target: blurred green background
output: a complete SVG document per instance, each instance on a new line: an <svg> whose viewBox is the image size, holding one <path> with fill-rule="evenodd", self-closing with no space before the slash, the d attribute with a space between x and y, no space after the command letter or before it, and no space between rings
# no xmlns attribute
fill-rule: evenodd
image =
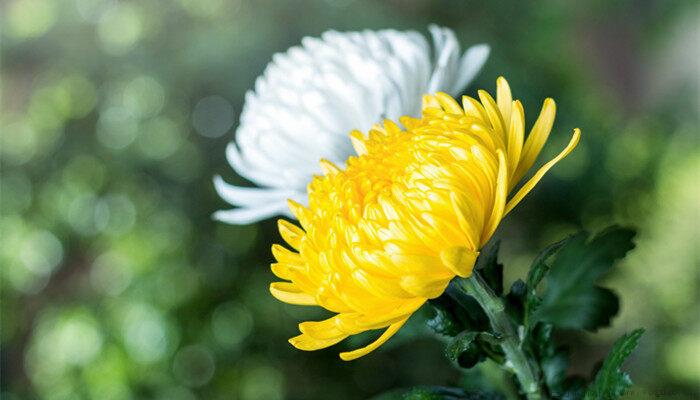
<svg viewBox="0 0 700 400"><path fill-rule="evenodd" d="M489 364L464 376L443 357L442 343L424 327L427 308L381 350L352 363L341 362L336 355L349 344L311 353L296 351L286 342L302 319L318 315L318 311L282 304L268 295L270 244L279 241L273 220L251 226L230 226L211 221L211 213L227 206L214 193L211 176L221 173L227 181L243 183L225 162L224 147L233 137L244 95L275 52L284 51L308 35L317 36L326 29L350 30L392 28L425 31L430 22L453 28L463 45L484 42L492 45L492 55L469 93L481 87L493 91L497 75L506 76L532 123L544 96L558 100L558 120L543 159L562 148L574 127L581 127L585 136L576 151L553 171L500 227L508 279L519 277L539 248L582 227L593 231L615 221L639 227L638 248L606 280L622 297L622 308L612 327L587 336L560 335L574 350L573 372L585 373L606 353L616 335L642 325L648 331L627 366L637 385L627 398L697 399L700 382L699 256L700 154L698 123L700 15L697 1L667 0L621 1L365 1L185 0L163 1L59 0L12 0L2 2L1 227L0 254L2 281L2 399L357 399L416 384L450 385L481 380L497 386L500 381Z"/></svg>

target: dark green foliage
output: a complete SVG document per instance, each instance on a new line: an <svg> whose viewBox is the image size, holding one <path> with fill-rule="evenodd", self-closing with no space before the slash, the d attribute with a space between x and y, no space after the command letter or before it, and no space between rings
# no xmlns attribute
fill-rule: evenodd
<svg viewBox="0 0 700 400"><path fill-rule="evenodd" d="M530 290L527 290L527 298L524 307L524 312L527 317L539 304L540 300L537 296L537 287L549 270L549 265L545 262L573 237L570 236L565 239L548 246L536 257L532 264L528 273L526 287Z"/></svg>
<svg viewBox="0 0 700 400"><path fill-rule="evenodd" d="M445 351L448 358L453 361L458 363L461 367L470 368L482 361L485 357L481 351L477 339L478 333L474 332L463 332L454 338L448 345Z"/></svg>
<svg viewBox="0 0 700 400"><path fill-rule="evenodd" d="M497 240L486 246L481 252L476 263L475 268L487 283L493 292L500 296L503 292L503 265L498 262L498 253L500 246L500 241Z"/></svg>
<svg viewBox="0 0 700 400"><path fill-rule="evenodd" d="M506 400L503 395L491 392L480 391L476 392L466 391L459 388L435 387L419 387L412 389L403 396L403 400Z"/></svg>
<svg viewBox="0 0 700 400"><path fill-rule="evenodd" d="M451 283L448 287L443 295L438 298L428 301L436 311L436 315L427 322L428 326L437 333L447 336L455 336L463 331L468 331L479 332L488 330L489 326L488 319L479 305L475 300Z"/></svg>
<svg viewBox="0 0 700 400"><path fill-rule="evenodd" d="M446 354L449 359L464 368L470 368L482 361L487 357L491 358L495 361L501 363L503 360L503 355L499 348L499 338L491 333L481 332L462 332L453 339L446 347Z"/></svg>
<svg viewBox="0 0 700 400"><path fill-rule="evenodd" d="M439 334L446 336L457 336L463 329L464 323L460 321L460 317L457 313L447 297L442 296L438 298L430 300L430 303L435 311L435 316L427 321L427 325L434 331Z"/></svg>
<svg viewBox="0 0 700 400"><path fill-rule="evenodd" d="M553 336L553 326L548 324L537 324L532 334L532 347L541 367L544 381L553 396L558 396L562 394L564 390L564 381L566 377L566 373L569 363L569 357L568 350L562 347L556 345Z"/></svg>
<svg viewBox="0 0 700 400"><path fill-rule="evenodd" d="M580 376L572 376L565 379L563 385L564 390L560 398L562 400L580 400L584 395L586 388L587 383L586 379Z"/></svg>
<svg viewBox="0 0 700 400"><path fill-rule="evenodd" d="M611 399L616 399L622 396L627 389L631 386L632 382L628 374L620 370L624 362L636 347L644 331L643 329L637 329L617 340L609 354L585 394L584 400Z"/></svg>
<svg viewBox="0 0 700 400"><path fill-rule="evenodd" d="M513 283L509 292L504 298L506 310L513 319L519 324L523 324L525 312L525 306L524 306L526 299L528 287L522 280L518 279Z"/></svg>
<svg viewBox="0 0 700 400"><path fill-rule="evenodd" d="M605 230L589 241L586 233L582 232L563 242L548 273L543 273L544 267L540 267L548 256L542 257L543 261L534 265L535 271L531 273L532 282L536 285L546 275L546 286L541 298L541 302L531 316L529 323L533 324L538 321L547 322L562 328L594 330L600 327L609 325L611 319L619 310L619 302L613 291L596 286L596 281L630 250L634 247L632 239L636 233L629 229L614 226ZM529 288L534 292L534 287Z"/></svg>

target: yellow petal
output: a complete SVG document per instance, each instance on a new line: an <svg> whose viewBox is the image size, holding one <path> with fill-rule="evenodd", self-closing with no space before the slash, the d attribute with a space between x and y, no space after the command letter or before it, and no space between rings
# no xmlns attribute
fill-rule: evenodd
<svg viewBox="0 0 700 400"><path fill-rule="evenodd" d="M508 202L505 208L504 216L508 214L534 187L539 182L549 169L550 169L557 163L569 154L577 145L580 139L580 131L577 127L574 131L572 138L567 146L554 158L541 167L526 184L522 186L518 192Z"/></svg>
<svg viewBox="0 0 700 400"><path fill-rule="evenodd" d="M524 137L524 110L522 104L517 100L512 103L512 112L510 120L510 125L508 134L507 155L509 170L509 191L517 182L513 179L519 163L523 145Z"/></svg>
<svg viewBox="0 0 700 400"><path fill-rule="evenodd" d="M499 151L498 154L499 161L498 174L496 185L496 193L493 207L491 215L485 227L484 233L480 245L481 247L489 240L497 228L504 214L504 208L506 203L507 193L507 167L505 157L503 152Z"/></svg>
<svg viewBox="0 0 700 400"><path fill-rule="evenodd" d="M307 321L299 324L299 330L304 334L316 339L327 339L336 338L344 335L346 338L350 332L344 332L338 327L342 325L339 322L341 316L337 315L322 321Z"/></svg>
<svg viewBox="0 0 700 400"><path fill-rule="evenodd" d="M401 278L400 282L401 288L402 288L413 296L417 296L423 298L430 299L438 297L443 293L451 278L437 278L430 276L426 276L406 275Z"/></svg>
<svg viewBox="0 0 700 400"><path fill-rule="evenodd" d="M529 134L525 142L520 162L515 174L513 179L518 182L532 166L547 140L552 128L555 119L556 111L556 105L553 99L547 98L544 102L539 116Z"/></svg>
<svg viewBox="0 0 700 400"><path fill-rule="evenodd" d="M350 135L351 142L358 156L362 155L367 154L367 149L365 143L365 136L359 131L353 130Z"/></svg>
<svg viewBox="0 0 700 400"><path fill-rule="evenodd" d="M269 289L274 297L281 301L289 304L302 305L318 305L314 298L314 297L302 291L294 284L290 282L272 282Z"/></svg>
<svg viewBox="0 0 700 400"><path fill-rule="evenodd" d="M330 175L334 175L341 171L339 168L330 161L325 159L321 159L319 163L322 171L324 175L328 176Z"/></svg>
<svg viewBox="0 0 700 400"><path fill-rule="evenodd" d="M362 287L373 295L380 298L410 298L413 296L401 288L396 278L374 275L362 269L358 269L352 272L352 276L360 287Z"/></svg>
<svg viewBox="0 0 700 400"><path fill-rule="evenodd" d="M289 264L278 263L275 263L271 264L271 269L274 275L281 279L290 280L291 280L292 276L291 269L289 265Z"/></svg>
<svg viewBox="0 0 700 400"><path fill-rule="evenodd" d="M511 121L511 117L512 97L510 88L508 83L505 78L501 76L497 80L497 104L499 108L504 121L507 125Z"/></svg>
<svg viewBox="0 0 700 400"><path fill-rule="evenodd" d="M460 106L452 97L447 94L442 92L438 92L435 96L443 109L449 113L463 115L464 113L463 109Z"/></svg>
<svg viewBox="0 0 700 400"><path fill-rule="evenodd" d="M299 265L303 265L304 261L300 254L293 252L278 244L272 244L272 253L275 260L279 262L284 263Z"/></svg>
<svg viewBox="0 0 700 400"><path fill-rule="evenodd" d="M436 97L432 95L424 95L422 99L422 110L425 111L426 109L435 108L439 109L440 108L440 104Z"/></svg>
<svg viewBox="0 0 700 400"><path fill-rule="evenodd" d="M333 345L345 339L349 335L340 336L327 339L317 339L303 333L295 337L288 339L289 343L293 345L296 349L307 351L312 351L322 349Z"/></svg>
<svg viewBox="0 0 700 400"><path fill-rule="evenodd" d="M393 121L388 119L384 119L383 122L383 127L386 132L390 134L395 134L401 132L401 128L394 122Z"/></svg>
<svg viewBox="0 0 700 400"><path fill-rule="evenodd" d="M291 199L288 199L287 202L289 208L292 213L297 219L302 226L305 227L309 226L309 221L311 216L309 210L304 206Z"/></svg>
<svg viewBox="0 0 700 400"><path fill-rule="evenodd" d="M487 92L483 90L479 90L478 93L479 97L493 128L496 133L501 139L502 143L506 143L506 135L505 124L502 116L494 99Z"/></svg>
<svg viewBox="0 0 700 400"><path fill-rule="evenodd" d="M373 342L366 346L359 349L353 351L340 353L340 358L345 361L350 361L361 357L371 352L383 344L389 339L404 325L408 318L407 318L389 326L380 337Z"/></svg>
<svg viewBox="0 0 700 400"><path fill-rule="evenodd" d="M481 103L475 99L471 97L467 96L462 96L462 104L464 111L466 115L471 116L480 120L488 124L488 117Z"/></svg>
<svg viewBox="0 0 700 400"><path fill-rule="evenodd" d="M302 238L304 237L305 233L302 229L288 221L283 219L278 219L278 228L281 235L284 240L292 247L296 250L299 250Z"/></svg>
<svg viewBox="0 0 700 400"><path fill-rule="evenodd" d="M440 257L444 265L446 266L457 275L462 277L466 277L470 276L476 259L479 253L471 250L465 247L459 247L455 246L441 252Z"/></svg>

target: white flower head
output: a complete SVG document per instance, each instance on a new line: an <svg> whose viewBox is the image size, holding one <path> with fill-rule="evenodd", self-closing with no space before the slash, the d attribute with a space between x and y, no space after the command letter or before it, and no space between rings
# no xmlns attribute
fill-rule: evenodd
<svg viewBox="0 0 700 400"><path fill-rule="evenodd" d="M238 174L257 184L259 188L228 185L219 175L214 178L215 187L221 198L237 208L215 212L214 219L233 224L250 223L276 215L291 216L286 202L290 198L304 205L307 201L306 188L312 177L320 172L319 159L326 159L340 166L354 153L349 134L354 129L365 131L385 118L395 120L404 115L419 117L423 94L441 91L456 95L461 93L482 67L489 55L489 47L483 44L472 46L463 54L452 30L432 25L429 29L433 40L432 49L425 37L418 32L389 30L353 32L326 31L320 38L304 37L301 45L290 48L287 52L275 54L272 61L255 83L255 89L247 93L236 135L236 142L228 145L226 154L229 162Z"/></svg>

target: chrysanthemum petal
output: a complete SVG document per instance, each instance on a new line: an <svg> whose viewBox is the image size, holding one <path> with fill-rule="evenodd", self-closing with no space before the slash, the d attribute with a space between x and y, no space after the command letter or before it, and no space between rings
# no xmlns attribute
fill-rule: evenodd
<svg viewBox="0 0 700 400"><path fill-rule="evenodd" d="M501 139L501 143L505 144L507 139L506 134L505 123L496 102L489 93L483 90L479 90L478 94L485 111L492 126L496 133ZM505 150L505 146L500 149Z"/></svg>
<svg viewBox="0 0 700 400"><path fill-rule="evenodd" d="M496 99L498 107L505 123L506 124L505 129L509 129L508 125L511 121L511 117L512 97L510 88L507 81L502 76L497 79L497 95Z"/></svg>
<svg viewBox="0 0 700 400"><path fill-rule="evenodd" d="M370 344L364 347L357 349L353 351L340 353L340 358L345 361L350 361L361 357L373 351L377 348L383 344L389 339L404 325L408 318L404 319L391 325L384 331L380 337Z"/></svg>
<svg viewBox="0 0 700 400"><path fill-rule="evenodd" d="M524 144L520 162L515 174L514 175L514 180L519 181L536 161L537 157L545 144L550 133L555 119L556 111L556 104L552 98L547 98L544 102L540 113Z"/></svg>
<svg viewBox="0 0 700 400"><path fill-rule="evenodd" d="M554 158L542 166L532 177L528 182L524 184L512 198L508 202L505 208L504 216L510 212L535 186L540 181L547 171L569 154L576 146L580 139L580 129L575 129L572 137L568 145Z"/></svg>
<svg viewBox="0 0 700 400"><path fill-rule="evenodd" d="M454 274L462 277L466 277L470 276L477 257L479 253L465 247L455 246L444 250L440 253L440 257L444 265L448 267Z"/></svg>
<svg viewBox="0 0 700 400"><path fill-rule="evenodd" d="M440 108L440 104L436 97L433 95L424 95L422 98L422 108L423 112L424 112L429 109L438 109Z"/></svg>
<svg viewBox="0 0 700 400"><path fill-rule="evenodd" d="M298 305L318 305L314 297L302 291L294 284L290 282L274 282L270 284L270 292L277 299L286 303Z"/></svg>
<svg viewBox="0 0 700 400"><path fill-rule="evenodd" d="M503 216L507 198L507 165L503 152L499 151L498 154L499 164L498 171L498 175L496 187L496 193L492 212L488 222L487 222L480 246L482 246L488 241L495 231Z"/></svg>
<svg viewBox="0 0 700 400"><path fill-rule="evenodd" d="M508 134L507 152L509 171L509 191L517 182L513 179L519 163L523 145L524 137L524 109L519 100L513 101Z"/></svg>
<svg viewBox="0 0 700 400"><path fill-rule="evenodd" d="M365 138L360 131L355 130L351 132L350 137L353 147L357 155L359 156L363 155L367 153L366 147L364 143Z"/></svg>
<svg viewBox="0 0 700 400"><path fill-rule="evenodd" d="M296 348L300 350L307 351L311 351L318 350L329 347L345 339L348 335L334 337L326 339L317 339L303 333L295 337L290 338L288 341Z"/></svg>
<svg viewBox="0 0 700 400"><path fill-rule="evenodd" d="M231 224L240 225L253 223L258 220L282 214L291 216L284 200L280 199L280 202L272 202L265 205L266 206L251 208L245 207L228 210L221 210L217 211L213 214L212 218L219 221Z"/></svg>
<svg viewBox="0 0 700 400"><path fill-rule="evenodd" d="M336 174L341 171L337 166L330 161L326 159L321 159L319 163L322 171L324 175L332 175Z"/></svg>
<svg viewBox="0 0 700 400"><path fill-rule="evenodd" d="M297 253L293 252L278 244L274 244L271 246L271 250L274 257L278 262L286 263L298 265L303 265L304 261L302 257Z"/></svg>
<svg viewBox="0 0 700 400"><path fill-rule="evenodd" d="M490 47L485 44L479 44L469 48L460 61L460 73L454 86L450 93L451 95L455 96L463 92L468 83L474 78L486 61L490 52Z"/></svg>
<svg viewBox="0 0 700 400"><path fill-rule="evenodd" d="M295 225L288 221L283 219L278 219L278 228L281 235L284 240L291 246L295 249L299 250L302 237L305 235L304 231Z"/></svg>
<svg viewBox="0 0 700 400"><path fill-rule="evenodd" d="M452 97L447 94L442 92L438 92L435 96L441 107L446 111L453 114L465 114L462 108Z"/></svg>
<svg viewBox="0 0 700 400"><path fill-rule="evenodd" d="M426 276L406 275L400 279L400 287L413 296L429 299L439 297L444 291L450 279L438 278L430 275Z"/></svg>

